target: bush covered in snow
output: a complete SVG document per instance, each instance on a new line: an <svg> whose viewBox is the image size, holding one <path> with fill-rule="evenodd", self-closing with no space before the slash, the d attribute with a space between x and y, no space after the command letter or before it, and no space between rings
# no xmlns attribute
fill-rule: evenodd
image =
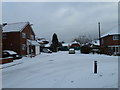
<svg viewBox="0 0 120 90"><path fill-rule="evenodd" d="M88 54L89 54L91 50L89 46L87 45L85 45L81 47L81 53Z"/></svg>
<svg viewBox="0 0 120 90"><path fill-rule="evenodd" d="M112 55L113 54L113 50L112 52L111 48L105 47L106 46L100 48L100 52L101 54Z"/></svg>

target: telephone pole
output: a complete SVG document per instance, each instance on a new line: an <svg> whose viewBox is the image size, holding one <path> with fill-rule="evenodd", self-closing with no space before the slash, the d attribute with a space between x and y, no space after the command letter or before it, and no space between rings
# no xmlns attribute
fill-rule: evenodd
<svg viewBox="0 0 120 90"><path fill-rule="evenodd" d="M100 22L98 22L98 26L99 32L99 42L101 47L101 42L100 37L101 39L101 33L100 28L101 30L100 26Z"/></svg>

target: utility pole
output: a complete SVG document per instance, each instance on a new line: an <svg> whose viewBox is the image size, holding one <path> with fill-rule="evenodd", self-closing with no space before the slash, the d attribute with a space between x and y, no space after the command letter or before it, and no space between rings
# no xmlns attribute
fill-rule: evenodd
<svg viewBox="0 0 120 90"><path fill-rule="evenodd" d="M101 39L101 35L100 28L101 30L100 26L100 22L98 22L98 26L99 32L99 42L101 47L101 42L100 37Z"/></svg>

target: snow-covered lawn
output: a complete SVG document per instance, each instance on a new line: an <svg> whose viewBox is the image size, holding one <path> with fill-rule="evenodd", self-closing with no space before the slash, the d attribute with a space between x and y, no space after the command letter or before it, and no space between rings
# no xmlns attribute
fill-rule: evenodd
<svg viewBox="0 0 120 90"><path fill-rule="evenodd" d="M42 53L42 54L37 56L33 58L25 57L21 60L18 60L12 63L3 65L2 74L2 82L3 88L117 88L118 86L118 57L116 56L99 55L95 54L96 55L90 54L81 54L78 52L75 54L68 54L68 52L56 52L58 53L48 54ZM93 64L95 60L98 61L98 74L94 74L93 71Z"/></svg>

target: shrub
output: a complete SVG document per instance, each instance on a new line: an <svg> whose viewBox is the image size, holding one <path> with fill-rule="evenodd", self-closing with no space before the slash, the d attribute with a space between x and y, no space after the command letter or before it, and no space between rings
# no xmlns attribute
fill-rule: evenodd
<svg viewBox="0 0 120 90"><path fill-rule="evenodd" d="M100 52L101 54L112 55L113 53L111 49L112 48L104 47L106 46L100 48Z"/></svg>
<svg viewBox="0 0 120 90"><path fill-rule="evenodd" d="M86 45L85 45L81 47L81 53L88 54L90 53L90 47Z"/></svg>

